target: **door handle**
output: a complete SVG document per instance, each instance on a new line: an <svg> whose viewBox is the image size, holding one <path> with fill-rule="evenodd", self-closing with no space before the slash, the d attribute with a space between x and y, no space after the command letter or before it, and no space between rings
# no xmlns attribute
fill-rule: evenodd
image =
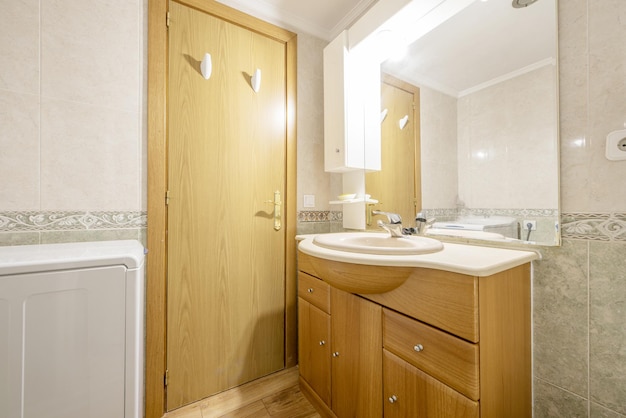
<svg viewBox="0 0 626 418"><path fill-rule="evenodd" d="M274 200L270 200L265 203L272 203L274 206L274 228L277 232L282 228L281 215L281 209L282 203L281 198L281 194L279 190L274 191Z"/></svg>

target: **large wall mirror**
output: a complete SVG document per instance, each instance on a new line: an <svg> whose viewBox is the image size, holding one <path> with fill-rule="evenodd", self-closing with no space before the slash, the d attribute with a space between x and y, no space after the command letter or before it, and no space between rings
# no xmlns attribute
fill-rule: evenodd
<svg viewBox="0 0 626 418"><path fill-rule="evenodd" d="M381 65L383 86L381 117L382 141L382 171L365 175L365 191L381 202L374 209L394 212L404 208L403 225L412 226L415 209L435 221L432 233L496 241L545 245L560 245L559 210L557 9L555 0L505 0L447 1L438 2L421 20L412 23L420 32L409 46L404 58L388 58ZM385 102L388 96L400 97L402 101L413 87L416 91L415 112L401 102ZM443 18L429 19L446 3L462 4ZM415 156L415 166L409 166L397 156L410 153ZM416 141L418 149L414 149L402 141ZM395 86L395 91L389 93L388 84ZM377 32L389 32L388 26Z"/></svg>

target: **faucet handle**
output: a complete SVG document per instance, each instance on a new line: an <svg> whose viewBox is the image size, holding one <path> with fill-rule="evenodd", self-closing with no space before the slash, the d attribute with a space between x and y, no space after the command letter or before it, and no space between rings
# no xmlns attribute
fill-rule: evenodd
<svg viewBox="0 0 626 418"><path fill-rule="evenodd" d="M389 232L391 237L402 237L403 235L403 229L401 224L390 223L388 224L382 221L383 220L378 220L377 223L378 226L388 232Z"/></svg>
<svg viewBox="0 0 626 418"><path fill-rule="evenodd" d="M375 210L371 211L372 215L383 215L387 217L389 224L395 224L393 225L401 224L402 222L401 216L399 214L377 210Z"/></svg>

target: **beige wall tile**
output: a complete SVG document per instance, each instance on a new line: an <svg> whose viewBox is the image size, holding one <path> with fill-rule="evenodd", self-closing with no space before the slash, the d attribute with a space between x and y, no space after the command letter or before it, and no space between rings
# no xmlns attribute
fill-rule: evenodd
<svg viewBox="0 0 626 418"><path fill-rule="evenodd" d="M469 208L521 208L554 209L558 207L557 169L556 126L557 122L556 105L555 66L547 65L533 71L505 81L460 98L458 102L459 182L459 194Z"/></svg>
<svg viewBox="0 0 626 418"><path fill-rule="evenodd" d="M42 100L41 175L42 181L41 204L42 210L140 210L140 193L139 186L140 170L138 166L139 152L138 114L113 110L89 105L48 99Z"/></svg>
<svg viewBox="0 0 626 418"><path fill-rule="evenodd" d="M3 1L0 16L0 66L0 90L8 90L23 93L37 94L39 89L39 0L23 0L19 1Z"/></svg>
<svg viewBox="0 0 626 418"><path fill-rule="evenodd" d="M564 212L589 211L589 187L590 171L588 166L589 146L589 140L587 132L587 111L588 107L587 94L588 81L587 74L588 70L587 55L587 0L570 0L559 3L559 95L561 162L561 205Z"/></svg>
<svg viewBox="0 0 626 418"><path fill-rule="evenodd" d="M534 405L533 418L584 418L588 417L588 401L585 399L538 379L535 379L533 387L534 397Z"/></svg>
<svg viewBox="0 0 626 418"><path fill-rule="evenodd" d="M595 212L618 211L626 210L626 181L617 181L626 171L626 161L613 162L605 159L606 134L626 127L626 45L626 2L619 0L604 0L590 3L589 15L589 135L591 142L589 159L592 175L590 186L590 210Z"/></svg>
<svg viewBox="0 0 626 418"><path fill-rule="evenodd" d="M0 232L0 246L28 245L40 244L40 236L39 232L18 232L14 233L10 232Z"/></svg>
<svg viewBox="0 0 626 418"><path fill-rule="evenodd" d="M590 418L626 418L626 415L620 414L614 411L612 411L600 405L591 402L590 414Z"/></svg>
<svg viewBox="0 0 626 418"><path fill-rule="evenodd" d="M41 90L42 96L97 105L118 110L138 112L141 102L139 97L142 53L142 0L87 1L81 0L46 0L41 3L41 16L42 48L41 52L42 82Z"/></svg>
<svg viewBox="0 0 626 418"><path fill-rule="evenodd" d="M39 194L40 190L39 177L39 163L40 159L39 146L39 100L37 95L23 94L0 90L0 134L0 211L25 210L38 210L40 205Z"/></svg>
<svg viewBox="0 0 626 418"><path fill-rule="evenodd" d="M427 87L420 87L421 163L422 191L422 207L431 209L438 208L455 208L459 187L457 171L457 110L456 99Z"/></svg>
<svg viewBox="0 0 626 418"><path fill-rule="evenodd" d="M298 111L297 124L298 128L297 151L297 165L298 169L297 184L297 210L329 210L329 201L335 199L330 194L330 174L324 172L323 113L323 68L322 54L327 42L308 35L300 33L298 37L298 60L297 101ZM304 194L315 195L316 204L315 208L303 208L303 198Z"/></svg>
<svg viewBox="0 0 626 418"><path fill-rule="evenodd" d="M565 241L562 247L544 248L543 259L533 263L533 338L534 376L582 396L587 396L588 336L588 294L587 290L588 274L587 241Z"/></svg>
<svg viewBox="0 0 626 418"><path fill-rule="evenodd" d="M590 279L589 283L590 301L590 389L591 399L622 414L626 414L626 334L625 330L626 308L626 242L613 243L597 242L591 241L590 246Z"/></svg>
<svg viewBox="0 0 626 418"><path fill-rule="evenodd" d="M140 240L140 229L115 229L111 230L91 230L69 231L59 231L41 232L41 244L56 243L87 242L117 240Z"/></svg>

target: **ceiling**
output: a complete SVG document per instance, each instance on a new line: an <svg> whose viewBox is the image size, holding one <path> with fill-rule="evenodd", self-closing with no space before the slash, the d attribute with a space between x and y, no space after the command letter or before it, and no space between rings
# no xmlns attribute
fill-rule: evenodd
<svg viewBox="0 0 626 418"><path fill-rule="evenodd" d="M511 0L477 0L411 45L406 56L402 61L385 63L384 70L412 84L428 86L454 96L458 96L498 79L503 79L518 72L520 68L532 68L550 61L554 64L556 60L556 11L555 0L541 0L526 8L518 9L511 8ZM292 31L307 33L328 41L332 40L343 30L347 28L376 2L385 0L216 0L222 3Z"/></svg>
<svg viewBox="0 0 626 418"><path fill-rule="evenodd" d="M216 0L222 3L234 8L290 30L304 32L328 41L334 38L372 5L377 0Z"/></svg>

